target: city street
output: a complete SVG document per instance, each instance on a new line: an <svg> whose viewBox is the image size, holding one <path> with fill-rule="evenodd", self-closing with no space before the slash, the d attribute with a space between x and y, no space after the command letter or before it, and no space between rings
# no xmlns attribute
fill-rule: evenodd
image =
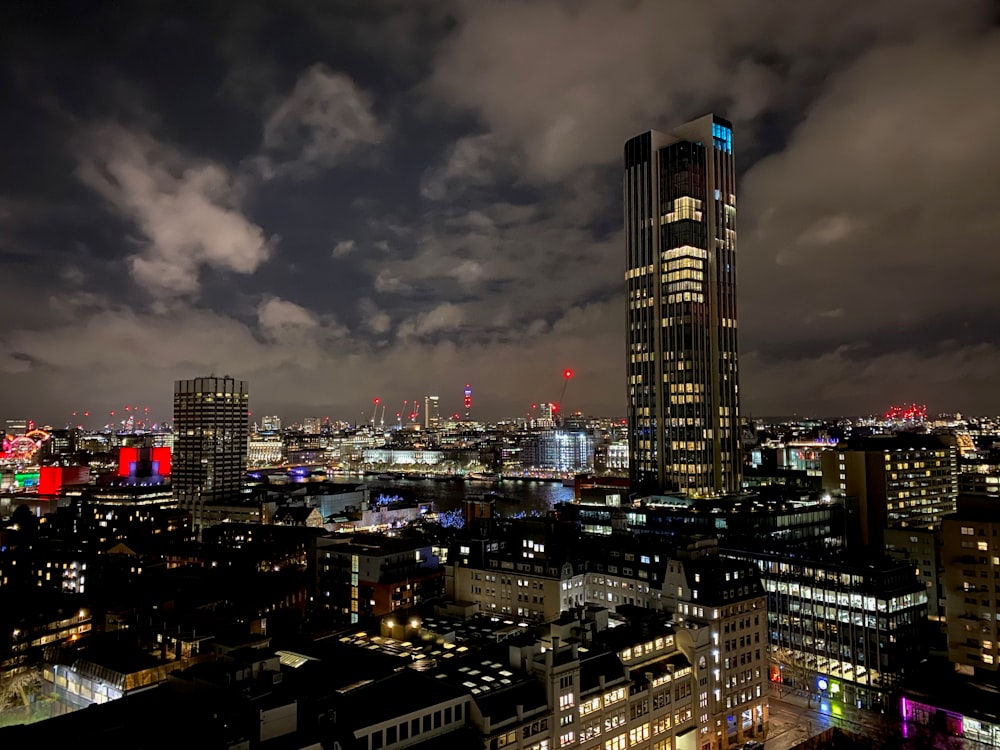
<svg viewBox="0 0 1000 750"><path fill-rule="evenodd" d="M814 698L810 708L806 696L795 691L785 692L780 698L777 690L772 688L769 695L770 715L770 730L766 743L767 750L786 750L829 727L839 727L863 736L869 732L878 732L884 723L883 718L878 714L849 708L824 700L819 702Z"/></svg>

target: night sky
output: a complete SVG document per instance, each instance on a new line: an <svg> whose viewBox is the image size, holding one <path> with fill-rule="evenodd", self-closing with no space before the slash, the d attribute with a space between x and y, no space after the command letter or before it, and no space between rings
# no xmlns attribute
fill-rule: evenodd
<svg viewBox="0 0 1000 750"><path fill-rule="evenodd" d="M904 400L926 403L931 411L1000 412L1000 38L992 4L975 0L875 0L832 2L710 0L453 2L447 0L55 3L7 1L0 10L0 268L4 308L0 339L0 415L62 424L89 408L93 427L126 403L148 405L155 419L169 418L173 379L215 372L250 380L253 413L357 419L377 395L394 411L405 400L438 393L444 412L459 411L464 383L473 384L475 417L523 416L532 401L558 400L564 367L575 369L563 407L611 417L624 415L624 254L621 201L621 144L644 129L665 129L713 110L733 122L740 182L738 206L741 381L743 414L864 414Z"/></svg>

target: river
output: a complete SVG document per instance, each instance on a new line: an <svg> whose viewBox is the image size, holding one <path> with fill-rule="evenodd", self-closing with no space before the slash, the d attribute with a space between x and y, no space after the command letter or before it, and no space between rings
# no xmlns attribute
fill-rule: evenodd
<svg viewBox="0 0 1000 750"><path fill-rule="evenodd" d="M432 501L436 511L459 509L467 497L481 497L489 491L501 495L496 505L501 514L508 515L521 511L547 511L558 503L573 500L573 488L564 486L559 482L550 482L506 480L494 485L478 482L395 479L379 479L369 476L364 478L373 499L380 494L400 496L405 499L421 502Z"/></svg>

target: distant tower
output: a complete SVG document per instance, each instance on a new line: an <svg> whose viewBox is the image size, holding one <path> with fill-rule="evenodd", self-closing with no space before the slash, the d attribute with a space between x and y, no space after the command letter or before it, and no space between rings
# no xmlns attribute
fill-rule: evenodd
<svg viewBox="0 0 1000 750"><path fill-rule="evenodd" d="M464 396L463 401L465 413L465 420L467 421L471 419L472 397L472 390L470 384L466 384L464 391Z"/></svg>
<svg viewBox="0 0 1000 750"><path fill-rule="evenodd" d="M626 242L628 422L631 484L635 491L678 491L701 495L735 494L741 490L742 451L740 439L737 350L735 188L732 125L710 114L664 133L650 130L627 141L624 154L624 225Z"/></svg>
<svg viewBox="0 0 1000 750"><path fill-rule="evenodd" d="M424 400L424 425L425 429L434 429L438 428L440 424L439 403L439 397L427 395Z"/></svg>
<svg viewBox="0 0 1000 750"><path fill-rule="evenodd" d="M199 522L203 504L234 499L239 496L247 461L249 412L248 382L227 377L208 376L175 382L174 405L174 444L172 484L174 498L182 508L192 510L196 526Z"/></svg>

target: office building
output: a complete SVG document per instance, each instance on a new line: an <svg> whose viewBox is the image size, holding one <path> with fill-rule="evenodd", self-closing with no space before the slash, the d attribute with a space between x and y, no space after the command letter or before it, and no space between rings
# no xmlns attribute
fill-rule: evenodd
<svg viewBox="0 0 1000 750"><path fill-rule="evenodd" d="M916 577L912 565L885 557L842 553L813 555L733 549L723 549L721 555L757 564L767 597L768 632L771 650L771 680L853 707L886 709L908 670L914 669L922 655L928 596L925 584Z"/></svg>
<svg viewBox="0 0 1000 750"><path fill-rule="evenodd" d="M427 429L436 429L440 427L440 415L439 396L433 396L427 395L424 400L424 427Z"/></svg>
<svg viewBox="0 0 1000 750"><path fill-rule="evenodd" d="M936 528L944 516L954 511L958 490L957 446L951 436L902 434L895 436L875 437L854 441L826 451L821 455L824 492L845 495L857 538L849 540L880 550L884 547L884 531L888 528Z"/></svg>
<svg viewBox="0 0 1000 750"><path fill-rule="evenodd" d="M626 247L628 419L632 489L646 492L675 491L704 496L731 494L740 491L742 458L739 428L736 286L736 184L730 123L708 114L667 133L648 131L629 140L625 146L624 194Z"/></svg>
<svg viewBox="0 0 1000 750"><path fill-rule="evenodd" d="M307 435L319 435L321 431L321 426L322 420L318 417L306 417L303 421L303 433Z"/></svg>
<svg viewBox="0 0 1000 750"><path fill-rule="evenodd" d="M281 419L277 416L264 416L261 420L261 431L270 432L277 432L281 430Z"/></svg>
<svg viewBox="0 0 1000 750"><path fill-rule="evenodd" d="M200 513L205 505L235 500L239 497L247 460L249 412L248 382L227 377L210 376L176 381L174 397L174 419L175 441L172 470L172 485L175 499L181 507L193 511L196 526L200 526Z"/></svg>

